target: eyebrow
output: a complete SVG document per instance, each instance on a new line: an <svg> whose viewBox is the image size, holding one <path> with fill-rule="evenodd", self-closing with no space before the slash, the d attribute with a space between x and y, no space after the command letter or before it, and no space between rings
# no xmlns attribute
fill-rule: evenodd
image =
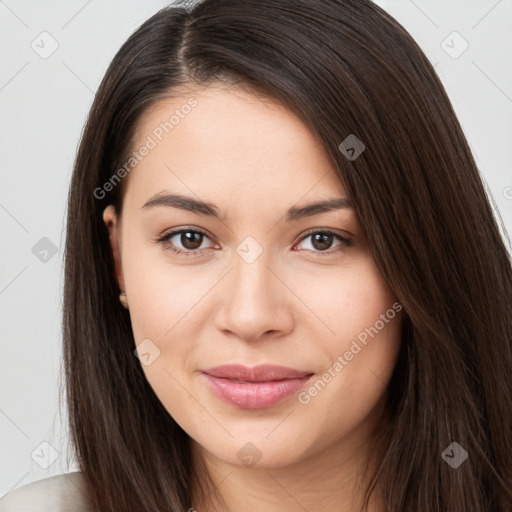
<svg viewBox="0 0 512 512"><path fill-rule="evenodd" d="M178 194L171 194L159 193L149 199L140 209L146 209L161 206L172 207L181 209L202 215L214 217L223 221L219 213L218 207L214 204ZM308 217L323 213L341 209L353 209L351 201L346 198L333 198L331 199L312 203L299 207L292 206L285 214L285 221L288 222L296 221L302 218Z"/></svg>

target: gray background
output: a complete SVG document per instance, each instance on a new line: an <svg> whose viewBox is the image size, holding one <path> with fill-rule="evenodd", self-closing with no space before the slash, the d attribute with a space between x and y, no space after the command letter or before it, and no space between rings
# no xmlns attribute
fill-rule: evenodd
<svg viewBox="0 0 512 512"><path fill-rule="evenodd" d="M59 414L58 393L61 365L62 250L64 246L65 205L72 166L80 134L95 91L112 57L129 35L147 18L169 2L154 0L80 0L56 1L0 0L0 45L2 49L0 65L0 218L1 240L0 293L0 495L29 482L76 469L66 465L67 444L66 409ZM512 232L512 58L512 0L378 0L379 4L400 22L413 36L433 63L453 103L481 171L508 230ZM47 58L41 57L53 44L59 47ZM465 40L469 46L460 56ZM51 36L39 35L46 30Z"/></svg>

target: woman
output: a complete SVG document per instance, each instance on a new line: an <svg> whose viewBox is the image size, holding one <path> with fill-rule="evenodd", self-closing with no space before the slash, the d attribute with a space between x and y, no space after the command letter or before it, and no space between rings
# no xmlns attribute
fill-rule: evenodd
<svg viewBox="0 0 512 512"><path fill-rule="evenodd" d="M386 13L368 0L205 0L192 7L169 7L157 13L135 32L116 55L95 97L77 156L68 203L63 334L71 437L81 472L44 480L15 492L21 502L54 491L52 509L66 509L66 502L87 511L360 511L506 512L512 504L512 312L512 274L510 260L469 146L445 92L430 63L408 33Z"/></svg>

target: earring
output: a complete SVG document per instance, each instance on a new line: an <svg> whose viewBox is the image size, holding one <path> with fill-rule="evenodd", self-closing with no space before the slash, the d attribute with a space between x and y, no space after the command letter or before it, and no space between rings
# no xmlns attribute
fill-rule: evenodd
<svg viewBox="0 0 512 512"><path fill-rule="evenodd" d="M124 291L120 293L119 298L119 299L122 304L124 308L128 309L128 304L126 292L125 293Z"/></svg>

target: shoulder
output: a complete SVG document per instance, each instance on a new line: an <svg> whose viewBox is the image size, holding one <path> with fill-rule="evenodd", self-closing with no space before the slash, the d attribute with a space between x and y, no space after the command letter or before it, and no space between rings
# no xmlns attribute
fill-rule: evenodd
<svg viewBox="0 0 512 512"><path fill-rule="evenodd" d="M63 511L84 512L89 512L86 503L86 495L85 486L81 472L72 472L43 479L27 484L12 491L5 496L0 501L0 512L59 512Z"/></svg>

